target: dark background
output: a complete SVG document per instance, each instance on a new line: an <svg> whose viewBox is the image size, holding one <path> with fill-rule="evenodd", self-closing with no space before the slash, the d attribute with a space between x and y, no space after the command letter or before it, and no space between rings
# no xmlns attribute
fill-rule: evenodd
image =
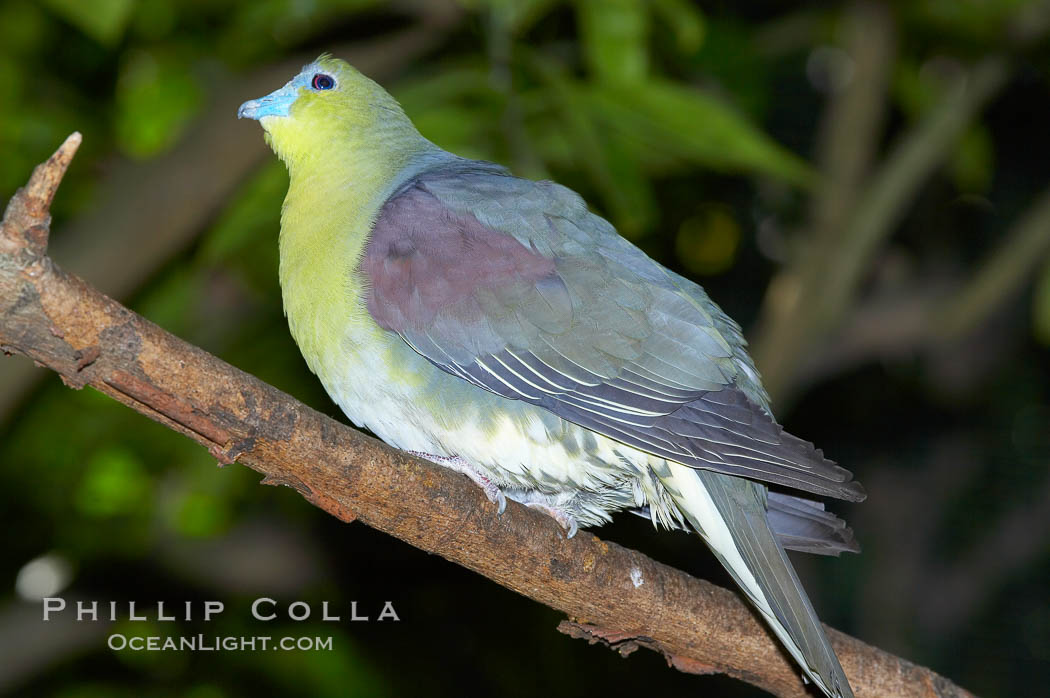
<svg viewBox="0 0 1050 698"><path fill-rule="evenodd" d="M894 3L687 2L680 0L381 2L362 0L7 0L0 3L0 198L6 199L73 129L85 142L56 200L52 252L57 261L163 326L337 418L342 418L305 367L282 318L276 271L278 215L287 180L254 122L236 121L236 105L277 88L323 50L346 58L391 89L428 138L457 153L500 161L524 176L553 178L574 188L651 256L698 281L746 330L782 422L854 472L870 492L863 505L828 505L851 522L865 552L836 559L793 557L824 622L942 673L982 696L1050 696L1050 351L1050 86L1047 3L1022 0L922 0ZM219 470L205 450L89 390L74 392L22 357L0 358L0 581L0 689L19 695L368 695L756 695L758 691L721 677L683 676L644 650L626 659L556 633L559 615L473 574L358 524L342 525L284 488L259 487L257 474L237 465ZM36 597L49 593L73 599L224 602L228 610L212 623L42 623ZM334 636L333 652L111 652L104 639L115 630L140 634ZM646 521L623 515L600 534L725 586L728 577L695 536L654 532ZM313 603L312 621L253 622L248 605L258 596ZM392 600L401 622L345 623L351 599L367 614ZM317 622L323 599L345 616L342 623Z"/></svg>

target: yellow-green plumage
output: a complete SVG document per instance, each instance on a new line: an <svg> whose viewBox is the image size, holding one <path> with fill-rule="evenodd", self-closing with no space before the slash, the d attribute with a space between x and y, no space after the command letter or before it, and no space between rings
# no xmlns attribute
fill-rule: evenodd
<svg viewBox="0 0 1050 698"><path fill-rule="evenodd" d="M285 308L293 333L312 370L325 379L323 356L339 351L347 339L363 344L377 341L381 331L368 316L362 301L363 281L354 274L372 224L396 176L425 143L421 139L403 138L415 133L410 123L379 119L391 109L401 112L389 95L371 81L359 80L359 90L336 103L318 94L305 93L292 107L295 119L272 116L260 120L267 133L267 140L289 169L290 185L283 207L280 240L280 278ZM387 108L361 109L363 105L390 104Z"/></svg>
<svg viewBox="0 0 1050 698"><path fill-rule="evenodd" d="M773 494L740 474L852 499L864 497L848 473L776 426L739 330L697 286L659 266L617 235L607 222L590 213L576 195L559 185L518 180L496 166L459 159L423 139L390 95L342 61L322 57L272 95L243 104L240 115L258 119L291 174L280 233L280 280L291 331L309 365L349 418L397 447L423 453L518 501L547 510L564 523L600 524L620 509L644 509L656 524L694 528L713 549L806 673L830 696L850 696L850 688L778 541L817 553L855 549L847 528L812 501ZM776 508L777 531L766 518Z"/></svg>

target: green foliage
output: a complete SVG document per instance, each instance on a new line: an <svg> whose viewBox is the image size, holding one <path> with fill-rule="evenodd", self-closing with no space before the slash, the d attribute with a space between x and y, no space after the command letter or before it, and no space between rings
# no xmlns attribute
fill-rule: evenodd
<svg viewBox="0 0 1050 698"><path fill-rule="evenodd" d="M675 239L675 250L680 261L690 272L700 275L710 275L724 272L732 266L741 241L741 230L736 220L725 207L707 206L685 220L680 224Z"/></svg>
<svg viewBox="0 0 1050 698"><path fill-rule="evenodd" d="M234 269L249 288L255 292L273 294L276 290L276 279L273 273L277 263L276 232L279 226L279 209L273 206L273 202L281 200L288 187L287 171L279 161L271 161L264 166L247 183L221 215L202 242L199 259L203 265Z"/></svg>
<svg viewBox="0 0 1050 698"><path fill-rule="evenodd" d="M90 109L79 109L88 101L65 79L52 80L53 70L41 69L47 47L53 46L61 34L59 23L40 6L27 2L0 3L0 126L0 193L5 198L18 186L24 183L26 174L71 131L85 124L78 124L77 111L84 115L90 115Z"/></svg>
<svg viewBox="0 0 1050 698"><path fill-rule="evenodd" d="M505 98L491 84L484 62L476 58L450 63L437 72L428 71L422 76L400 82L392 87L392 92L423 134L443 147L466 157L494 160L502 159L498 130L499 116L505 107Z"/></svg>
<svg viewBox="0 0 1050 698"><path fill-rule="evenodd" d="M650 232L660 219L651 179L698 166L721 171L763 175L801 186L812 186L815 174L803 160L776 143L720 97L661 78L629 77L631 68L608 66L595 70L602 76L596 80L576 78L567 66L545 54L518 47L516 67L519 75L521 118L516 135L526 139L529 150L543 159L541 174L550 169L584 171L602 201L607 213L623 233L634 238ZM449 150L469 157L508 161L508 135L500 128L509 107L508 96L493 87L482 62L460 62L441 71L395 85L394 93L425 136Z"/></svg>
<svg viewBox="0 0 1050 698"><path fill-rule="evenodd" d="M700 49L704 42L706 34L706 21L704 16L696 5L684 0L652 0L652 6L655 16L664 21L673 33L676 39L676 49L683 54L690 54Z"/></svg>
<svg viewBox="0 0 1050 698"><path fill-rule="evenodd" d="M964 134L950 164L951 175L958 188L965 192L983 193L989 191L994 173L995 157L994 146L989 130L981 125L975 125Z"/></svg>
<svg viewBox="0 0 1050 698"><path fill-rule="evenodd" d="M346 19L380 4L382 0L314 0L310 2L302 2L298 0L256 0L252 2L232 2L226 12L226 25L221 33L222 51L231 58L238 61L255 59L273 52L275 48L285 49L296 46L308 38L324 31L332 22Z"/></svg>
<svg viewBox="0 0 1050 698"><path fill-rule="evenodd" d="M150 490L152 483L143 465L134 453L120 447L116 447L97 452L87 463L83 477L77 489L74 501L77 510L90 517L109 517L137 512L150 503Z"/></svg>
<svg viewBox="0 0 1050 698"><path fill-rule="evenodd" d="M1037 22L1039 0L997 0L993 2L986 0L921 0L904 6L909 13L930 32L940 34L942 38L961 40L972 45L976 42L989 43L1000 40L1011 24L1021 24L1027 18Z"/></svg>
<svg viewBox="0 0 1050 698"><path fill-rule="evenodd" d="M173 508L173 516L170 524L173 529L185 537L212 537L226 531L232 516L226 502L223 498L207 491L186 492Z"/></svg>
<svg viewBox="0 0 1050 698"><path fill-rule="evenodd" d="M193 67L188 53L173 51L142 51L131 52L125 57L117 84L115 126L118 144L127 154L141 158L155 156L170 147L199 108L203 100L203 90L193 76Z"/></svg>
<svg viewBox="0 0 1050 698"><path fill-rule="evenodd" d="M116 44L123 34L134 7L134 0L43 0L44 4L53 12L101 44L110 45Z"/></svg>
<svg viewBox="0 0 1050 698"><path fill-rule="evenodd" d="M639 157L651 156L658 162L680 161L691 164L701 164L717 170L767 175L797 185L808 186L814 183L814 173L804 161L777 144L719 98L669 82L654 79L627 92L618 88L593 87L586 94L596 115L624 134L625 141L632 136Z"/></svg>
<svg viewBox="0 0 1050 698"><path fill-rule="evenodd" d="M581 29L581 42L588 68L597 80L614 84L631 85L643 82L649 74L649 18L646 3L641 0L577 0L579 24Z"/></svg>

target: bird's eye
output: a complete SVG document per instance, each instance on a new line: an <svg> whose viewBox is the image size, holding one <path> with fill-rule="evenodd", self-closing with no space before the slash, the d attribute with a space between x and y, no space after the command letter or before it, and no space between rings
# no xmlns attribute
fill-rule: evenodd
<svg viewBox="0 0 1050 698"><path fill-rule="evenodd" d="M317 73L312 77L311 86L316 90L327 90L332 89L335 85L335 81L331 76L321 73Z"/></svg>

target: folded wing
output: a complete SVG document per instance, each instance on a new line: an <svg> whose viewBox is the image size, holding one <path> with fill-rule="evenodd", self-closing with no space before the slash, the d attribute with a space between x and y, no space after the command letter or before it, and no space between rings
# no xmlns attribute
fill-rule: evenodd
<svg viewBox="0 0 1050 698"><path fill-rule="evenodd" d="M504 397L526 401L618 441L686 465L852 500L864 499L863 488L811 444L787 434L774 420L737 326L715 306L698 286L666 270L617 234L608 222L589 212L576 194L554 183L517 179L494 165L465 161L416 176L385 202L360 265L369 282L367 308L379 325L398 334L416 351L443 370Z"/></svg>

